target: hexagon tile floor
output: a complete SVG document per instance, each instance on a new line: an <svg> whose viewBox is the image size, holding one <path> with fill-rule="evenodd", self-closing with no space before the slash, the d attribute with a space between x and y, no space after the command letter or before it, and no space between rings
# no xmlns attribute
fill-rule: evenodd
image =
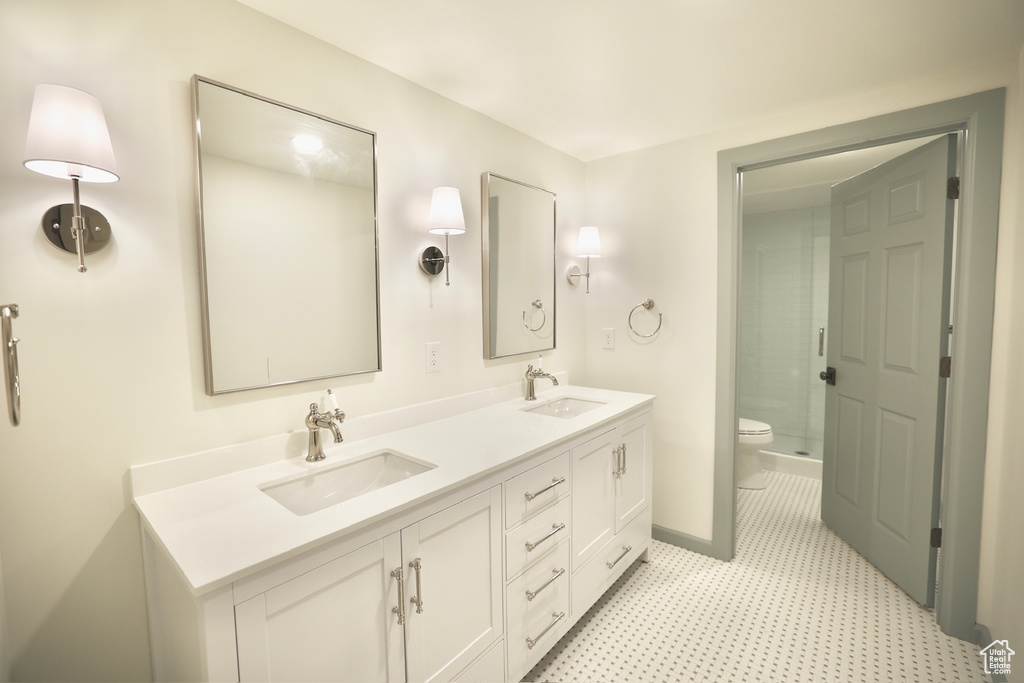
<svg viewBox="0 0 1024 683"><path fill-rule="evenodd" d="M738 533L736 558L727 563L655 541L648 565L637 561L525 678L529 681L732 681L839 682L916 681L987 681L977 646L942 634L932 612L918 605L820 521L820 480L768 471L768 489L738 492Z"/></svg>

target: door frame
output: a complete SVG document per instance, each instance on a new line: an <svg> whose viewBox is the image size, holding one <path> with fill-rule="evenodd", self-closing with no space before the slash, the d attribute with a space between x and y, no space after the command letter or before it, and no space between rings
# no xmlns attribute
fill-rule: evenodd
<svg viewBox="0 0 1024 683"><path fill-rule="evenodd" d="M944 633L975 643L982 507L995 285L996 244L1002 159L1005 87L946 101L722 151L718 155L718 277L714 492L711 555L729 561L735 554L736 493L734 475L737 415L737 340L740 281L742 172L759 168L928 135L963 132L959 163L961 181L951 314L955 329L951 353L953 374L949 381L941 489L942 556L936 603L936 620Z"/></svg>

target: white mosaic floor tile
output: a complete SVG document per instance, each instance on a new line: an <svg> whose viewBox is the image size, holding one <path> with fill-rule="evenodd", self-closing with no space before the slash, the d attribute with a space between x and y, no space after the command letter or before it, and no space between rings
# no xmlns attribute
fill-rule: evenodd
<svg viewBox="0 0 1024 683"><path fill-rule="evenodd" d="M636 562L524 679L530 681L698 681L873 682L882 681L987 681L977 646L945 635L938 629L933 613L917 604L831 531L820 520L820 480L773 472L767 472L768 488L762 491L738 491L738 534L735 560L726 563L655 540L648 565Z"/></svg>

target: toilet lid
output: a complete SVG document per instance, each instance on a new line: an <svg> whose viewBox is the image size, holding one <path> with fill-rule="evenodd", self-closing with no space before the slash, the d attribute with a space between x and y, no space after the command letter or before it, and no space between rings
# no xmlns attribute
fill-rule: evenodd
<svg viewBox="0 0 1024 683"><path fill-rule="evenodd" d="M767 435L772 433L772 429L771 426L765 423L740 417L739 420L739 434L748 435Z"/></svg>

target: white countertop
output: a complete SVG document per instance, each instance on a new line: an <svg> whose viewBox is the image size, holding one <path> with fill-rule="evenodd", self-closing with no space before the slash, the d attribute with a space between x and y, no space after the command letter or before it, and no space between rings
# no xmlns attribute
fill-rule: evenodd
<svg viewBox="0 0 1024 683"><path fill-rule="evenodd" d="M284 457L279 461L235 471L169 488L141 493L137 485L134 502L148 528L179 569L196 595L225 585L263 567L359 529L543 451L651 401L654 396L574 386L561 386L544 392L536 402L515 399L365 439L325 447L326 461L307 463L303 457ZM294 514L258 488L262 484L337 466L340 462L383 449L394 451L437 465L434 469L305 516ZM605 402L592 410L568 419L528 413L522 410L567 396ZM254 441L254 451L265 447ZM139 469L160 467L158 462Z"/></svg>

